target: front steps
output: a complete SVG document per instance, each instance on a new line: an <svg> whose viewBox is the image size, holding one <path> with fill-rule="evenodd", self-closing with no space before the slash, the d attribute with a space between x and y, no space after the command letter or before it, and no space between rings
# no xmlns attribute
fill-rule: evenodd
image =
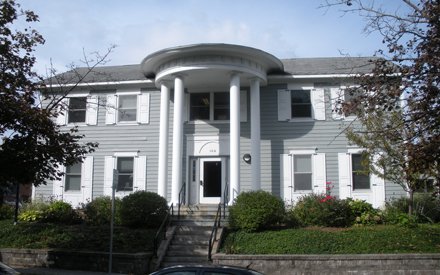
<svg viewBox="0 0 440 275"><path fill-rule="evenodd" d="M175 230L165 255L161 261L160 268L177 265L196 264L210 264L208 258L209 240L217 211L218 205L193 205L191 206L185 206L181 207L179 220L176 215L172 221L172 225L175 226ZM222 219L222 226L224 222Z"/></svg>

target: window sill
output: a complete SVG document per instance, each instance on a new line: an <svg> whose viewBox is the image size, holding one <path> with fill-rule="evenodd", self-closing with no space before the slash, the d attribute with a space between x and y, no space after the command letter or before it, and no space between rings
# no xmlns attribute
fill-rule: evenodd
<svg viewBox="0 0 440 275"><path fill-rule="evenodd" d="M297 122L315 122L315 119L311 118L293 118L289 120L286 121L294 123Z"/></svg>
<svg viewBox="0 0 440 275"><path fill-rule="evenodd" d="M229 124L230 122L230 120L201 120L198 120L194 121L188 121L187 124L192 125L199 125L216 124Z"/></svg>

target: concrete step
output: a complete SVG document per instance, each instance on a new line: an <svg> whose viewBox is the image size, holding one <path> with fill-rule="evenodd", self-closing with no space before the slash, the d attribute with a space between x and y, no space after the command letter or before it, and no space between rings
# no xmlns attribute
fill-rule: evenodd
<svg viewBox="0 0 440 275"><path fill-rule="evenodd" d="M174 245L199 245L208 245L209 243L209 236L208 238L204 236L181 236L177 235L171 240L171 244Z"/></svg>
<svg viewBox="0 0 440 275"><path fill-rule="evenodd" d="M166 255L166 257L179 256L207 256L208 254L208 246L203 246L197 245L198 248L193 247L176 249L169 249Z"/></svg>
<svg viewBox="0 0 440 275"><path fill-rule="evenodd" d="M183 218L183 219L178 220L174 220L173 219L172 224L180 226L211 226L211 228L214 224L214 219L207 218L193 219L188 218L188 219Z"/></svg>

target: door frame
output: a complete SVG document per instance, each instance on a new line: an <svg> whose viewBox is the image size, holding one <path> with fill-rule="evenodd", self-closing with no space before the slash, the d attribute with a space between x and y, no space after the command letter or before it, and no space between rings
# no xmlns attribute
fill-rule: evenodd
<svg viewBox="0 0 440 275"><path fill-rule="evenodd" d="M220 203L223 196L223 192L225 184L226 174L226 163L225 158L219 157L201 157L197 160L199 160L199 175L198 179L200 183L199 186L199 195L198 197L199 203L204 204L216 204ZM216 161L220 162L221 166L220 165L221 170L220 195L219 197L204 197L203 195L204 187L204 183L202 183L204 176L205 171L204 171L203 167L205 162L210 162L212 161Z"/></svg>

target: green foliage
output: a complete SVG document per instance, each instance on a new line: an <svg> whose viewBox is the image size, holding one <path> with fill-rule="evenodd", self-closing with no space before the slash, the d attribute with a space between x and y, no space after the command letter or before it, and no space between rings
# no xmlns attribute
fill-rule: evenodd
<svg viewBox="0 0 440 275"><path fill-rule="evenodd" d="M14 207L5 204L0 206L0 220L9 219L11 219L14 215Z"/></svg>
<svg viewBox="0 0 440 275"><path fill-rule="evenodd" d="M223 244L222 250L227 253L240 254L368 254L391 253L440 253L440 225L421 225L415 228L410 228L391 225L385 225L354 227L341 229L333 228L308 228L292 229L258 232L251 233L243 231L229 232L227 235Z"/></svg>
<svg viewBox="0 0 440 275"><path fill-rule="evenodd" d="M45 249L49 248L60 249L66 249L88 251L108 251L109 237L109 226L89 226L85 224L79 225L65 225L49 223L19 223L15 226L12 220L2 220L0 223L0 248L22 248ZM115 227L114 232L114 251L122 253L132 253L150 251L152 250L153 239L157 229L132 229L124 227Z"/></svg>
<svg viewBox="0 0 440 275"><path fill-rule="evenodd" d="M363 200L358 200L348 199L348 202L352 212L352 214L355 218L355 224L360 225L370 225L379 224L383 222L383 220L382 216L378 210L374 208L371 204Z"/></svg>
<svg viewBox="0 0 440 275"><path fill-rule="evenodd" d="M61 201L55 201L51 203L50 204L48 208L45 212L45 216L44 221L47 222L65 224L73 224L78 223L81 221L79 217L75 211L71 206L69 203Z"/></svg>
<svg viewBox="0 0 440 275"><path fill-rule="evenodd" d="M157 194L152 192L143 191L139 191L131 194L127 196L122 199L120 211L121 223L126 226L133 227L142 227L151 228L158 227L161 223L165 217L168 211L168 207L166 199Z"/></svg>
<svg viewBox="0 0 440 275"><path fill-rule="evenodd" d="M233 205L229 207L229 224L231 228L249 231L256 231L266 229L278 223L282 222L285 214L284 205L283 201L279 198L267 192L259 190L261 191L243 192L238 195Z"/></svg>
<svg viewBox="0 0 440 275"><path fill-rule="evenodd" d="M318 226L341 227L346 227L352 225L354 218L348 200L342 200L323 194L310 194L300 198L296 205L288 212L289 220L294 219L298 220L301 226Z"/></svg>
<svg viewBox="0 0 440 275"><path fill-rule="evenodd" d="M42 202L44 201L34 201L36 202L28 203L24 204L20 210L20 213L17 220L24 222L54 223L65 224L73 224L81 222L81 220L77 214L72 208L70 204L66 202L60 201Z"/></svg>
<svg viewBox="0 0 440 275"><path fill-rule="evenodd" d="M424 193L420 194L416 193L414 197L413 219L418 222L427 222L436 223L440 222L440 200L431 196L430 194L426 194ZM402 197L397 199L392 200L386 203L386 207L384 213L387 222L393 224L398 224L400 219L406 220L399 214L404 214L408 213L410 202L409 198Z"/></svg>
<svg viewBox="0 0 440 275"><path fill-rule="evenodd" d="M109 225L111 216L111 197L106 196L104 197L99 197L88 203L85 207L85 211L86 219L87 223L94 225ZM115 197L115 217L114 221L116 225L121 224L120 212L121 204L121 199Z"/></svg>

